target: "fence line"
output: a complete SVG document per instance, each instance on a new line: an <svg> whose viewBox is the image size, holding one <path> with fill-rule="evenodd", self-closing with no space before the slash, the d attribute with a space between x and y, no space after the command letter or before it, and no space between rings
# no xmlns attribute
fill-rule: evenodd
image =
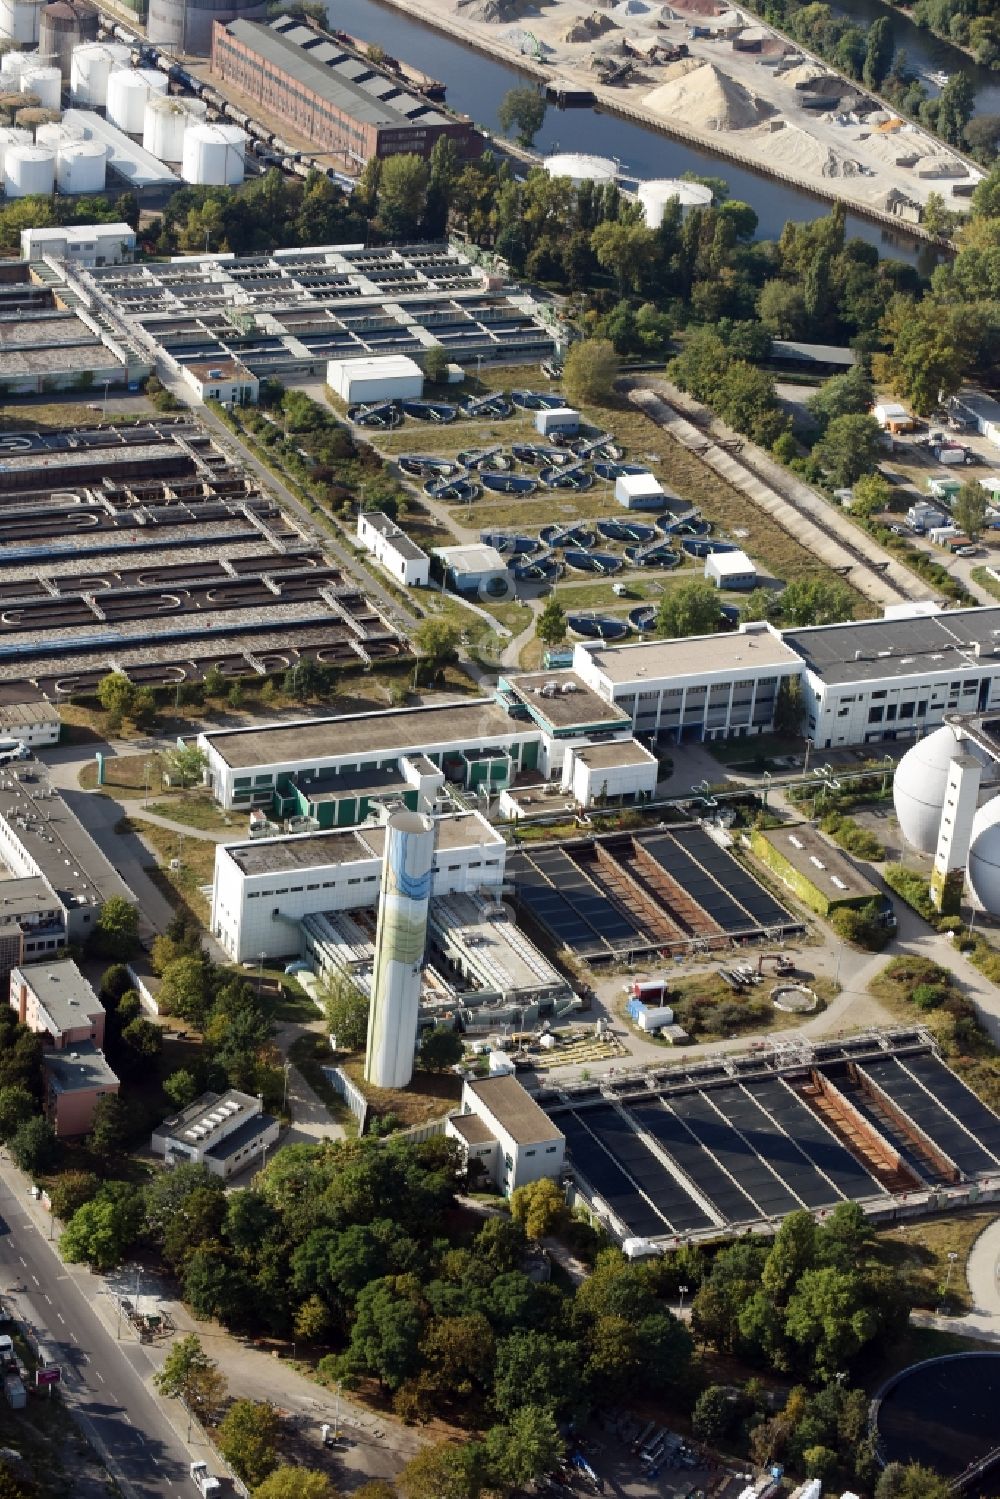
<svg viewBox="0 0 1000 1499"><path fill-rule="evenodd" d="M340 1067L323 1065L322 1071L329 1083L344 1101L357 1121L359 1134L364 1134L369 1106L367 1100L362 1092Z"/></svg>

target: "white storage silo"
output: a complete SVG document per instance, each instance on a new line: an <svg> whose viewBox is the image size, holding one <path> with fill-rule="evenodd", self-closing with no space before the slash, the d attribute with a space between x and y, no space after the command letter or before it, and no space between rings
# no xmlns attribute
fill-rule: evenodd
<svg viewBox="0 0 1000 1499"><path fill-rule="evenodd" d="M59 191L68 194L97 193L105 189L108 148L104 144L95 140L84 140L64 145L57 153L56 164L56 180Z"/></svg>
<svg viewBox="0 0 1000 1499"><path fill-rule="evenodd" d="M372 979L364 1078L375 1087L404 1088L412 1079L435 847L435 822L430 816L406 809L392 814L385 825L385 838Z"/></svg>
<svg viewBox="0 0 1000 1499"><path fill-rule="evenodd" d="M658 179L638 183L637 198L644 211L646 226L652 229L658 228L662 222L667 203L675 197L679 202L682 216L686 216L693 208L710 208L713 201L712 190L705 185L680 179Z"/></svg>
<svg viewBox="0 0 1000 1499"><path fill-rule="evenodd" d="M143 130L145 106L151 94L166 94L168 83L166 75L154 69L121 69L111 73L107 89L107 118L123 132L134 135L141 134Z"/></svg>
<svg viewBox="0 0 1000 1499"><path fill-rule="evenodd" d="M0 127L0 179L4 174L4 163L7 152L15 146L25 146L33 144L33 133L29 130L19 127Z"/></svg>
<svg viewBox="0 0 1000 1499"><path fill-rule="evenodd" d="M41 108L58 111L60 107L62 87L62 77L59 67L43 67L24 68L20 75L20 89L22 93L35 95Z"/></svg>
<svg viewBox="0 0 1000 1499"><path fill-rule="evenodd" d="M246 133L238 127L200 122L189 127L184 136L181 177L189 184L235 186L243 181L246 144Z"/></svg>
<svg viewBox="0 0 1000 1499"><path fill-rule="evenodd" d="M19 91L21 74L24 69L37 66L38 62L37 54L33 54L16 51L12 51L3 55L0 61L0 82L5 91Z"/></svg>
<svg viewBox="0 0 1000 1499"><path fill-rule="evenodd" d="M51 195L54 186L55 164L55 154L50 148L31 145L13 145L7 150L4 157L4 174L7 197L14 198L36 195Z"/></svg>
<svg viewBox="0 0 1000 1499"><path fill-rule="evenodd" d="M42 7L46 0L0 0L0 35L10 39L20 46L36 46L39 38L39 20Z"/></svg>
<svg viewBox="0 0 1000 1499"><path fill-rule="evenodd" d="M73 104L84 108L101 108L106 105L109 78L115 70L129 67L130 49L123 44L91 42L74 48L71 59L70 82L70 91Z"/></svg>
<svg viewBox="0 0 1000 1499"><path fill-rule="evenodd" d="M207 106L203 100L163 96L148 99L144 112L143 147L162 162L178 162L182 160L184 136L189 126L203 120L207 112Z"/></svg>
<svg viewBox="0 0 1000 1499"><path fill-rule="evenodd" d="M543 164L546 171L552 178L568 177L575 186L587 181L600 185L616 181L618 176L618 166L612 159L579 153L562 153L546 157Z"/></svg>
<svg viewBox="0 0 1000 1499"><path fill-rule="evenodd" d="M34 134L35 144L57 151L61 148L75 141L84 140L84 132L82 126L60 122L49 122L38 126Z"/></svg>

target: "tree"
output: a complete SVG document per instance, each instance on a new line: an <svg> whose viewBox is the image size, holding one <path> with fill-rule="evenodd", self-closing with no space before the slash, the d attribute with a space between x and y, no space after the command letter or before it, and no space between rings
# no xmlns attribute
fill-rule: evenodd
<svg viewBox="0 0 1000 1499"><path fill-rule="evenodd" d="M791 1213L782 1222L765 1262L761 1279L762 1286L775 1303L784 1304L806 1269L812 1265L815 1255L816 1226L811 1214L803 1209Z"/></svg>
<svg viewBox="0 0 1000 1499"><path fill-rule="evenodd" d="M234 680L230 686L226 698L228 706L234 710L238 710L243 706L245 695L243 685L239 680Z"/></svg>
<svg viewBox="0 0 1000 1499"><path fill-rule="evenodd" d="M444 1071L461 1061L464 1054L464 1046L460 1035L451 1026L439 1025L424 1034L420 1045L419 1058L422 1066L431 1071Z"/></svg>
<svg viewBox="0 0 1000 1499"><path fill-rule="evenodd" d="M725 1437L733 1425L737 1414L737 1408L727 1388L721 1385L710 1385L701 1392L695 1404L692 1416L692 1428L696 1437L710 1445Z"/></svg>
<svg viewBox="0 0 1000 1499"><path fill-rule="evenodd" d="M548 598L536 621L535 632L537 638L546 646L553 647L565 640L567 631L565 609L554 594Z"/></svg>
<svg viewBox="0 0 1000 1499"><path fill-rule="evenodd" d="M937 122L938 133L953 146L962 145L965 128L973 113L975 105L975 91L973 83L966 72L960 69L952 75L944 86L938 99Z"/></svg>
<svg viewBox="0 0 1000 1499"><path fill-rule="evenodd" d="M946 1480L932 1470L915 1463L908 1464L890 1463L882 1471L875 1489L875 1499L945 1499L950 1492L950 1487Z"/></svg>
<svg viewBox="0 0 1000 1499"><path fill-rule="evenodd" d="M166 1077L162 1085L165 1096L179 1110L186 1108L198 1095L200 1091L195 1075L189 1069L177 1069Z"/></svg>
<svg viewBox="0 0 1000 1499"><path fill-rule="evenodd" d="M850 513L866 518L883 513L888 507L892 497L892 486L879 472L858 477L853 486L853 495Z"/></svg>
<svg viewBox="0 0 1000 1499"><path fill-rule="evenodd" d="M193 1253L207 1243L216 1241L226 1214L225 1196L216 1187L206 1185L195 1190L186 1197L182 1207L167 1224L163 1239L164 1259L176 1270L181 1270Z"/></svg>
<svg viewBox="0 0 1000 1499"><path fill-rule="evenodd" d="M215 1361L206 1353L198 1335L192 1333L174 1341L153 1381L157 1389L169 1398L178 1398L192 1411L197 1411L211 1420L221 1408L226 1396L227 1382Z"/></svg>
<svg viewBox="0 0 1000 1499"><path fill-rule="evenodd" d="M60 1253L70 1263L85 1262L97 1271L105 1272L120 1264L138 1238L144 1219L144 1206L141 1192L129 1182L109 1182L102 1187L95 1197L78 1208L70 1220L59 1242Z"/></svg>
<svg viewBox="0 0 1000 1499"><path fill-rule="evenodd" d="M449 362L447 351L441 345L435 345L425 351L423 362L424 373L427 380L433 384L441 384L447 381Z"/></svg>
<svg viewBox="0 0 1000 1499"><path fill-rule="evenodd" d="M985 524L988 506L988 498L986 493L978 482L964 482L954 499L951 512L953 521L959 530L974 540L977 539Z"/></svg>
<svg viewBox="0 0 1000 1499"><path fill-rule="evenodd" d="M876 378L890 383L894 392L910 402L918 413L927 415L958 389L971 363L981 332L972 306L946 305L930 294L918 302L909 296L899 295L892 299L882 323L882 330L890 346L888 354L875 356L873 363Z"/></svg>
<svg viewBox="0 0 1000 1499"><path fill-rule="evenodd" d="M179 957L168 962L162 972L158 1001L161 1013L178 1016L200 1026L204 1024L209 1004L208 977L203 959L200 954Z"/></svg>
<svg viewBox="0 0 1000 1499"><path fill-rule="evenodd" d="M164 758L171 784L188 787L201 780L208 762L206 754L193 742L165 753Z"/></svg>
<svg viewBox="0 0 1000 1499"><path fill-rule="evenodd" d="M803 1450L802 1458L807 1478L817 1478L825 1481L830 1478L837 1468L839 1460L837 1452L821 1444L817 1444Z"/></svg>
<svg viewBox="0 0 1000 1499"><path fill-rule="evenodd" d="M320 1340L329 1332L332 1320L330 1310L324 1301L317 1295L312 1295L303 1303L295 1314L294 1329L296 1338L308 1342L315 1342Z"/></svg>
<svg viewBox="0 0 1000 1499"><path fill-rule="evenodd" d="M397 1499L397 1492L394 1486L383 1480L372 1480L354 1491L353 1499Z"/></svg>
<svg viewBox="0 0 1000 1499"><path fill-rule="evenodd" d="M839 487L852 485L861 476L874 470L883 452L881 430L876 419L871 415L847 414L831 419L823 436L813 449L813 456L822 465L833 485Z"/></svg>
<svg viewBox="0 0 1000 1499"><path fill-rule="evenodd" d="M398 1285L406 1277L382 1277L364 1286L357 1298L355 1321L351 1331L349 1358L360 1368L376 1376L385 1389L396 1390L419 1364L419 1344L423 1326L423 1316L408 1287Z"/></svg>
<svg viewBox="0 0 1000 1499"><path fill-rule="evenodd" d="M124 1027L121 1034L123 1042L140 1057L151 1059L159 1055L163 1045L163 1034L160 1028L148 1019L142 1018L134 1018Z"/></svg>
<svg viewBox="0 0 1000 1499"><path fill-rule="evenodd" d="M330 1480L324 1473L298 1466L283 1465L277 1468L253 1490L253 1499L337 1499L337 1493Z"/></svg>
<svg viewBox="0 0 1000 1499"><path fill-rule="evenodd" d="M850 591L842 585L819 579L797 579L787 585L779 596L778 607L782 623L789 626L803 627L841 622L853 617L853 600Z"/></svg>
<svg viewBox="0 0 1000 1499"><path fill-rule="evenodd" d="M522 1491L527 1484L553 1471L565 1455L565 1447L551 1410L545 1406L524 1405L513 1413L508 1421L489 1430L485 1439L485 1463L493 1483L498 1482L509 1490Z"/></svg>
<svg viewBox="0 0 1000 1499"><path fill-rule="evenodd" d="M457 662L462 633L460 627L446 618L430 616L423 620L412 636L425 665L427 676L432 680L447 666Z"/></svg>
<svg viewBox="0 0 1000 1499"><path fill-rule="evenodd" d="M99 981L98 988L99 996L107 1008L114 1008L125 993L132 989L134 981L125 964L116 962L104 970Z"/></svg>
<svg viewBox="0 0 1000 1499"><path fill-rule="evenodd" d="M387 238L402 241L411 240L416 236L425 208L430 171L428 163L420 156L408 152L387 157L381 161L378 175L377 206L378 220Z"/></svg>
<svg viewBox="0 0 1000 1499"><path fill-rule="evenodd" d="M838 416L866 414L870 409L873 397L873 385L864 364L856 364L848 373L827 378L807 403L810 412L824 428Z"/></svg>
<svg viewBox="0 0 1000 1499"><path fill-rule="evenodd" d="M66 1223L79 1208L96 1196L101 1186L100 1180L95 1173L78 1170L61 1172L49 1188L49 1196L54 1216Z"/></svg>
<svg viewBox="0 0 1000 1499"><path fill-rule="evenodd" d="M225 691L226 679L217 664L213 663L205 673L202 682L203 688L207 698L217 698Z"/></svg>
<svg viewBox="0 0 1000 1499"><path fill-rule="evenodd" d="M104 711L120 722L130 711L135 690L132 683L124 673L114 672L104 676L97 684L96 693L100 705Z"/></svg>
<svg viewBox="0 0 1000 1499"><path fill-rule="evenodd" d="M277 1442L280 1430L280 1419L276 1410L269 1402L259 1402L248 1399L238 1399L231 1404L218 1428L217 1444L221 1453L244 1481L252 1485L260 1485L277 1466Z"/></svg>
<svg viewBox="0 0 1000 1499"><path fill-rule="evenodd" d="M187 1259L183 1271L184 1298L198 1317L215 1317L226 1323L247 1315L249 1288L245 1276L218 1244L208 1244L194 1250Z"/></svg>
<svg viewBox="0 0 1000 1499"><path fill-rule="evenodd" d="M424 1446L405 1466L396 1481L399 1492L405 1499L478 1499L482 1486L478 1473L478 1450L470 1443L457 1447L447 1443Z"/></svg>
<svg viewBox="0 0 1000 1499"><path fill-rule="evenodd" d="M118 1094L108 1093L98 1097L88 1138L89 1148L93 1154L106 1159L121 1150L127 1139L132 1126L130 1111L125 1101Z"/></svg>
<svg viewBox="0 0 1000 1499"><path fill-rule="evenodd" d="M660 633L671 638L710 634L716 630L719 622L719 605L717 591L711 584L698 581L690 581L667 589L662 596L657 618L657 627Z"/></svg>
<svg viewBox="0 0 1000 1499"><path fill-rule="evenodd" d="M619 360L611 343L603 338L577 341L570 346L564 361L563 387L568 399L575 404L609 404L614 394L614 385L619 372Z"/></svg>
<svg viewBox="0 0 1000 1499"><path fill-rule="evenodd" d="M98 915L91 943L100 955L125 961L134 954L139 944L139 913L137 907L123 897L113 896L105 901Z"/></svg>
<svg viewBox="0 0 1000 1499"><path fill-rule="evenodd" d="M24 1085L16 1084L11 1086L0 1088L0 1141L6 1143L14 1136L22 1124L34 1115L36 1108L36 1101Z"/></svg>
<svg viewBox="0 0 1000 1499"><path fill-rule="evenodd" d="M851 1359L877 1330L878 1319L874 1311L863 1304L863 1285L857 1273L826 1267L805 1270L788 1302L785 1318L785 1333L800 1349L818 1375L830 1378Z"/></svg>
<svg viewBox="0 0 1000 1499"><path fill-rule="evenodd" d="M339 1051L357 1051L366 1045L370 1007L370 1000L359 987L346 979L340 979L323 995L323 1007L331 1039Z"/></svg>
<svg viewBox="0 0 1000 1499"><path fill-rule="evenodd" d="M544 121L546 110L546 100L541 91L528 87L514 87L505 94L498 107L497 118L501 128L508 135L515 129L517 143L526 148L531 146Z"/></svg>
<svg viewBox="0 0 1000 1499"><path fill-rule="evenodd" d="M862 72L863 83L870 89L878 90L890 71L894 52L894 44L891 21L886 17L880 17L868 29L867 43Z"/></svg>
<svg viewBox="0 0 1000 1499"><path fill-rule="evenodd" d="M528 1237L537 1240L556 1232L565 1223L568 1216L565 1195L556 1182L549 1178L542 1178L516 1189L511 1195L510 1208L512 1218L523 1226Z"/></svg>
<svg viewBox="0 0 1000 1499"><path fill-rule="evenodd" d="M40 1117L34 1117L27 1120L18 1127L10 1141L10 1149L12 1157L19 1168L26 1173L33 1176L49 1171L56 1163L59 1153L59 1145L53 1127L48 1120Z"/></svg>

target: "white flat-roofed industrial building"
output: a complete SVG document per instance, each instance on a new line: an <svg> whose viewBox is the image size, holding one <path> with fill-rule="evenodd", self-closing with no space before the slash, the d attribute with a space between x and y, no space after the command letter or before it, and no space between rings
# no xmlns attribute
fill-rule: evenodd
<svg viewBox="0 0 1000 1499"><path fill-rule="evenodd" d="M423 393L424 376L420 365L407 355L389 355L332 360L327 363L326 383L340 399L349 405L387 401L419 399Z"/></svg>
<svg viewBox="0 0 1000 1499"><path fill-rule="evenodd" d="M634 739L568 749L564 762L562 784L582 807L633 803L652 798L655 793L659 768L657 757Z"/></svg>
<svg viewBox="0 0 1000 1499"><path fill-rule="evenodd" d="M279 1133L278 1120L262 1112L261 1099L230 1088L223 1095L207 1092L178 1114L168 1118L152 1133L151 1149L171 1164L186 1162L203 1165L215 1175L226 1178L244 1171L274 1143Z"/></svg>
<svg viewBox="0 0 1000 1499"><path fill-rule="evenodd" d="M802 659L765 623L752 623L735 632L614 647L577 644L574 653L574 671L604 699L628 714L637 733L669 737L673 740L719 740L771 731L780 682L801 677Z"/></svg>
<svg viewBox="0 0 1000 1499"><path fill-rule="evenodd" d="M38 874L3 880L0 884L0 984L12 969L19 965L53 958L65 948L67 941L67 910L60 898L56 895L49 881Z"/></svg>
<svg viewBox="0 0 1000 1499"><path fill-rule="evenodd" d="M705 558L704 577L718 588L739 589L744 590L753 588L757 581L757 570L755 564L744 551L738 549L727 552L712 552Z"/></svg>
<svg viewBox="0 0 1000 1499"><path fill-rule="evenodd" d="M87 267L129 263L135 258L136 232L125 222L108 224L92 224L57 227L32 227L21 231L21 256L28 262L40 261L45 254L67 260L74 265Z"/></svg>
<svg viewBox="0 0 1000 1499"><path fill-rule="evenodd" d="M467 1080L463 1087L461 1112L447 1119L446 1134L460 1143L469 1159L478 1160L507 1197L518 1187L542 1178L559 1179L565 1161L565 1136L513 1075L507 1075L474 1081Z"/></svg>
<svg viewBox="0 0 1000 1499"><path fill-rule="evenodd" d="M384 826L363 827L218 846L216 855L211 918L211 930L235 962L296 956L302 948L300 924L308 915L373 907L378 899L385 839ZM435 818L436 845L432 879L432 896L500 889L503 878L506 847L503 839L478 812Z"/></svg>
<svg viewBox="0 0 1000 1499"><path fill-rule="evenodd" d="M58 743L61 731L61 721L57 708L48 699L39 698L26 701L0 702L0 738L14 738L31 749Z"/></svg>
<svg viewBox="0 0 1000 1499"><path fill-rule="evenodd" d="M360 542L383 568L403 586L427 586L429 579L430 558L388 515L378 511L360 511L358 518L357 534Z"/></svg>
<svg viewBox="0 0 1000 1499"><path fill-rule="evenodd" d="M323 775L398 770L401 757L423 756L469 790L485 784L499 793L521 769L537 769L542 733L534 724L518 723L492 700L464 700L424 707L309 720L198 735L198 744L208 757L207 776L217 800L226 808L271 802L280 778L292 776L319 777Z"/></svg>

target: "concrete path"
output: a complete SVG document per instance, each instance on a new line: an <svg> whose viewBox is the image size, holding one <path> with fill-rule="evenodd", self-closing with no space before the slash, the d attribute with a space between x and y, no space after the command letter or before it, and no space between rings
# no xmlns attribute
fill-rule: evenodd
<svg viewBox="0 0 1000 1499"><path fill-rule="evenodd" d="M332 1118L326 1106L296 1066L286 1061L288 1069L287 1102L292 1122L290 1128L281 1138L280 1146L301 1143L315 1143L318 1139L346 1139L346 1132L343 1126ZM326 1029L323 1016L317 1011L316 1018L308 1023L290 1022L279 1027L274 1038L275 1044L283 1057L287 1059L289 1048L305 1034L321 1035Z"/></svg>
<svg viewBox="0 0 1000 1499"><path fill-rule="evenodd" d="M973 1315L981 1319L986 1319L1000 1338L1000 1215L996 1220L984 1229L973 1246L966 1268L966 1273L973 1300L974 1310Z"/></svg>

